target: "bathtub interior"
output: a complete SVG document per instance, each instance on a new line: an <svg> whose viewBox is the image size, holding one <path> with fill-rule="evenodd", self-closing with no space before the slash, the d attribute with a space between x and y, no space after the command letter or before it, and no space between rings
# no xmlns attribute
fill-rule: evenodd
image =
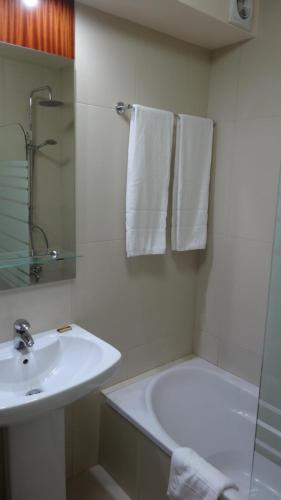
<svg viewBox="0 0 281 500"><path fill-rule="evenodd" d="M195 366L191 362L186 365L169 370L153 379L148 386L146 393L148 410L155 416L163 430L180 446L189 446L209 462L237 482L241 491L248 491L249 487L255 432L255 427L257 408L257 389L224 373L202 366Z"/></svg>
<svg viewBox="0 0 281 500"><path fill-rule="evenodd" d="M195 357L169 367L163 367L156 373L148 374L104 391L107 403L147 436L170 456L177 446L189 446L211 463L234 480L239 485L239 497L232 491L224 496L225 500L237 499L248 500L250 493L251 472L254 449L255 428L258 398L258 388L199 358ZM278 492L278 474L273 465L271 476L272 480L270 485L264 480L263 471L270 465L264 457L258 456L259 467L254 468L257 473L254 479L252 500L276 500L281 497L272 494L272 484L277 486L273 490Z"/></svg>

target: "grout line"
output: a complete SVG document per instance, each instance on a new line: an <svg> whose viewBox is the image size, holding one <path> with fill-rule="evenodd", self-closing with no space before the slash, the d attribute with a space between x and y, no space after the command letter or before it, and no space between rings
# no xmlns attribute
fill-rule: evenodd
<svg viewBox="0 0 281 500"><path fill-rule="evenodd" d="M123 242L123 238L115 238L111 239L97 240L81 241L77 241L77 245L79 246L81 245L96 244L101 243L118 242Z"/></svg>
<svg viewBox="0 0 281 500"><path fill-rule="evenodd" d="M93 107L99 109L105 109L115 111L115 105L109 106L111 105L105 105L90 103L82 101L76 100L75 103L79 105L88 106Z"/></svg>

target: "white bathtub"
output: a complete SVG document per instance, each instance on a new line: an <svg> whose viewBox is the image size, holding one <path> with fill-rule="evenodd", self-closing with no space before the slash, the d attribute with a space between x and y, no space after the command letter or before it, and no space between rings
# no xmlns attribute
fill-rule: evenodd
<svg viewBox="0 0 281 500"><path fill-rule="evenodd" d="M208 461L234 480L239 485L239 497L232 491L225 495L225 499L241 498L245 500L249 498L250 479L254 446L255 428L258 397L258 388L199 358L192 358L163 370L141 377L104 391L109 404L141 430L166 452L170 455L177 446L187 446L192 448Z"/></svg>

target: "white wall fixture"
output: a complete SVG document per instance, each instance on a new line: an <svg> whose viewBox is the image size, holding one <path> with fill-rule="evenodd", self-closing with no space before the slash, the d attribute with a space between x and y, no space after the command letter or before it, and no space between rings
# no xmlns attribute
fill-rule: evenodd
<svg viewBox="0 0 281 500"><path fill-rule="evenodd" d="M253 15L253 0L230 0L229 17L229 22L234 25L242 29L249 31L251 30Z"/></svg>
<svg viewBox="0 0 281 500"><path fill-rule="evenodd" d="M8 460L10 499L15 500L66 500L65 482L64 406L80 398L100 386L113 372L121 357L119 351L76 325L71 325L71 330L60 334L55 330L42 333L34 336L34 346L22 348L18 342L5 342L0 345L0 373L1 377L0 398L0 426L6 426L6 443Z"/></svg>
<svg viewBox="0 0 281 500"><path fill-rule="evenodd" d="M244 26L234 25L230 21L228 15L228 0L219 0L216 2L209 0L205 0L200 2L196 0L143 0L139 1L135 0L79 0L83 3L100 10L167 34L177 38L212 50L229 45L255 37L255 30L252 31ZM210 8L210 4L220 6L219 8ZM204 5L209 4L208 8L202 8L202 4ZM237 12L237 1L234 2ZM200 3L201 8L197 8Z"/></svg>

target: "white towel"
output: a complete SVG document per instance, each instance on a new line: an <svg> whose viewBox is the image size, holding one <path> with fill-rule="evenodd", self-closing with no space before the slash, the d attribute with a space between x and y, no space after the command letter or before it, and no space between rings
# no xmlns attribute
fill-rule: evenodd
<svg viewBox="0 0 281 500"><path fill-rule="evenodd" d="M213 122L209 119L185 115L180 115L177 124L177 132L175 166L173 193L172 238L172 249L179 251L202 249L206 247L209 191L210 172L212 152L213 132Z"/></svg>
<svg viewBox="0 0 281 500"><path fill-rule="evenodd" d="M126 241L127 257L151 254L164 254L166 249L166 225L169 181L174 118L172 113L165 111L134 105L131 118L128 158L126 205Z"/></svg>
<svg viewBox="0 0 281 500"><path fill-rule="evenodd" d="M237 486L233 482L217 469L207 462L191 449L187 448L177 448L174 452L172 456L168 489L167 494L170 500L218 500L221 495L227 490L232 489L238 490Z"/></svg>

